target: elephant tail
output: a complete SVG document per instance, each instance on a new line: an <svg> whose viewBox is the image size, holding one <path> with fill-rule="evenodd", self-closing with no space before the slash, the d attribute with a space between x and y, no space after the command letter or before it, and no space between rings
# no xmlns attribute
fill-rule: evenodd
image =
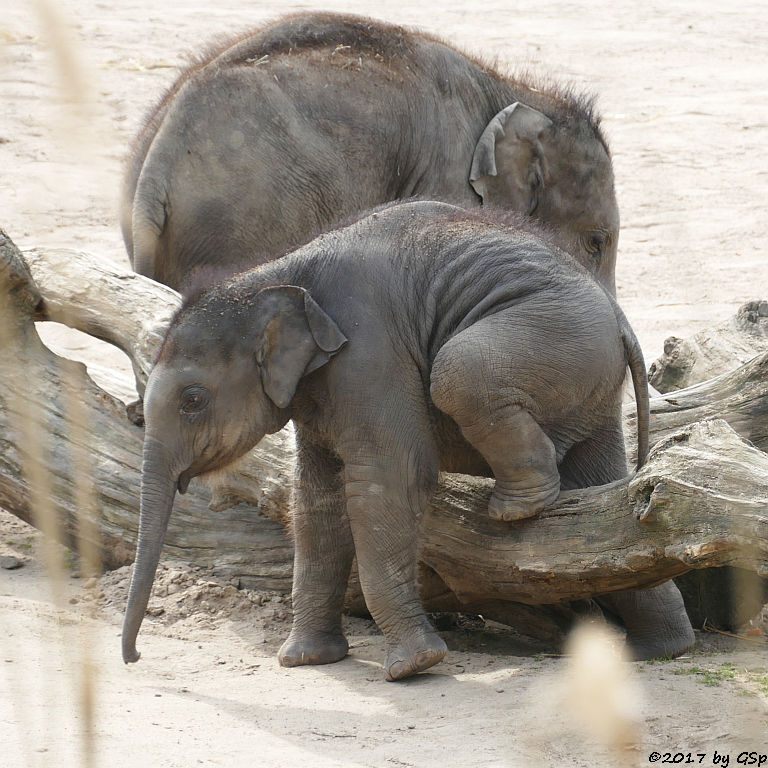
<svg viewBox="0 0 768 768"><path fill-rule="evenodd" d="M636 403L637 417L637 458L636 469L640 469L645 462L649 449L649 433L650 409L647 372L642 351L639 342L626 317L618 305L614 301L614 308L619 326L628 366L630 370Z"/></svg>

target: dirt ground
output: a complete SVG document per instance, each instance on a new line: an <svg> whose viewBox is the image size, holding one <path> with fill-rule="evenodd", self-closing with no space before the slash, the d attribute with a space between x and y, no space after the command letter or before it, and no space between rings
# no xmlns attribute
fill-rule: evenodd
<svg viewBox="0 0 768 768"><path fill-rule="evenodd" d="M349 620L350 658L327 667L281 670L274 655L289 626L290 606L282 596L241 592L183 564L165 563L139 641L144 656L136 666L124 667L119 652L120 622L128 575L124 569L95 580L67 577L51 584L41 563L39 534L4 512L0 516L0 556L15 556L24 567L0 571L0 768L22 766L377 766L545 766L646 765L655 751L663 762L734 765L742 752L768 755L768 655L766 646L700 633L698 650L674 663L611 663L616 643L609 643L596 668L522 649L505 631L476 622L446 629L450 651L445 663L411 681L387 685L382 678L383 640L369 621ZM768 7L760 0L730 5L710 0L659 3L474 0L376 5L366 0L328 4L127 0L121 4L67 0L56 2L56 15L73 26L63 29L43 3L6 2L0 20L0 223L20 247L57 246L86 249L126 263L117 223L116 198L122 158L143 114L196 48L215 35L235 32L281 13L312 8L354 11L424 28L499 63L550 73L600 95L598 103L613 152L622 223L617 281L619 298L651 362L660 352L666 335L685 336L728 317L747 299L768 298L768 258L763 241L768 228ZM95 369L125 366L120 353L86 351L83 341L58 329L42 329L53 345L90 358ZM604 744L607 738L635 744L616 757ZM55 48L73 55L51 55L50 41L64 42ZM607 737L594 723L613 723Z"/></svg>

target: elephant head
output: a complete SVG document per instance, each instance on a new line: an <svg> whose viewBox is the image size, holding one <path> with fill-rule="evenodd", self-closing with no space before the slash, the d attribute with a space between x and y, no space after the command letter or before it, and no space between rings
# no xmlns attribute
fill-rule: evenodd
<svg viewBox="0 0 768 768"><path fill-rule="evenodd" d="M494 205L517 210L537 218L559 234L567 250L590 271L611 294L615 296L615 267L619 226L619 213L615 198L613 172L609 151L596 126L561 118L557 127L551 118L531 107L516 102L497 113L485 128L475 148L470 173L470 183L485 205Z"/></svg>
<svg viewBox="0 0 768 768"><path fill-rule="evenodd" d="M264 435L280 430L290 417L289 407L301 378L328 362L347 340L338 328L304 289L292 286L271 287L251 292L231 285L203 293L195 302L184 307L170 325L146 388L144 406L146 427L143 454L139 536L122 636L123 659L127 663L139 660L135 642L147 605L177 490L183 494L192 478L226 467L256 445Z"/></svg>

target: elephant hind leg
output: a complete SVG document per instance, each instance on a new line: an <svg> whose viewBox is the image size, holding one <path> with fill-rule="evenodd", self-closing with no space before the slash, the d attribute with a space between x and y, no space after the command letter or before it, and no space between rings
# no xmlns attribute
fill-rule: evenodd
<svg viewBox="0 0 768 768"><path fill-rule="evenodd" d="M431 397L436 406L458 424L464 437L479 451L493 472L496 482L488 507L490 518L508 521L531 517L558 498L560 487L556 448L531 414L529 398L514 382L514 365L498 365L503 352L484 345L482 333L488 333L473 326L444 345L436 357L431 372Z"/></svg>
<svg viewBox="0 0 768 768"><path fill-rule="evenodd" d="M574 444L565 454L559 466L562 490L576 489L597 486L623 479L628 474L621 420L617 419L612 423L596 431L587 439Z"/></svg>
<svg viewBox="0 0 768 768"><path fill-rule="evenodd" d="M495 485L488 506L489 516L493 519L509 521L531 517L558 498L560 490L560 476L558 472L555 447L528 411L517 405L511 405L486 414L486 418L470 424L460 425L467 440L476 447L486 460L494 473Z"/></svg>
<svg viewBox="0 0 768 768"><path fill-rule="evenodd" d="M595 598L600 607L617 617L626 629L628 647L636 660L678 656L691 648L696 639L680 592L672 580L645 590L615 592ZM628 474L620 419L618 418L585 441L576 444L565 454L560 466L560 471L563 489L581 488L609 483L623 478Z"/></svg>
<svg viewBox="0 0 768 768"><path fill-rule="evenodd" d="M639 660L676 657L691 649L695 642L695 636L679 590L672 580L650 589L610 593L596 599L599 605L620 618L627 632L627 643L634 659Z"/></svg>

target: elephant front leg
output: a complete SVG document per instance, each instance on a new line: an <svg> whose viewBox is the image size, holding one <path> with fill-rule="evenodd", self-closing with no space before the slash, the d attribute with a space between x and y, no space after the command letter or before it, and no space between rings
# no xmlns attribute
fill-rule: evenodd
<svg viewBox="0 0 768 768"><path fill-rule="evenodd" d="M297 464L294 489L293 529L295 546L293 590L292 594L294 617L290 635L279 650L278 659L282 666L290 667L303 665L332 663L344 658L348 650L348 643L342 631L342 613L347 583L354 554L354 546L346 513L340 459L326 449L308 445L297 429Z"/></svg>
<svg viewBox="0 0 768 768"><path fill-rule="evenodd" d="M434 630L422 608L417 581L418 536L421 513L429 497L429 488L404 467L401 472L383 471L378 467L347 464L346 471L347 508L352 527L362 587L368 609L387 640L386 677L391 681L405 678L427 669L442 660L448 650L445 643ZM432 486L437 478L436 466L433 472Z"/></svg>

